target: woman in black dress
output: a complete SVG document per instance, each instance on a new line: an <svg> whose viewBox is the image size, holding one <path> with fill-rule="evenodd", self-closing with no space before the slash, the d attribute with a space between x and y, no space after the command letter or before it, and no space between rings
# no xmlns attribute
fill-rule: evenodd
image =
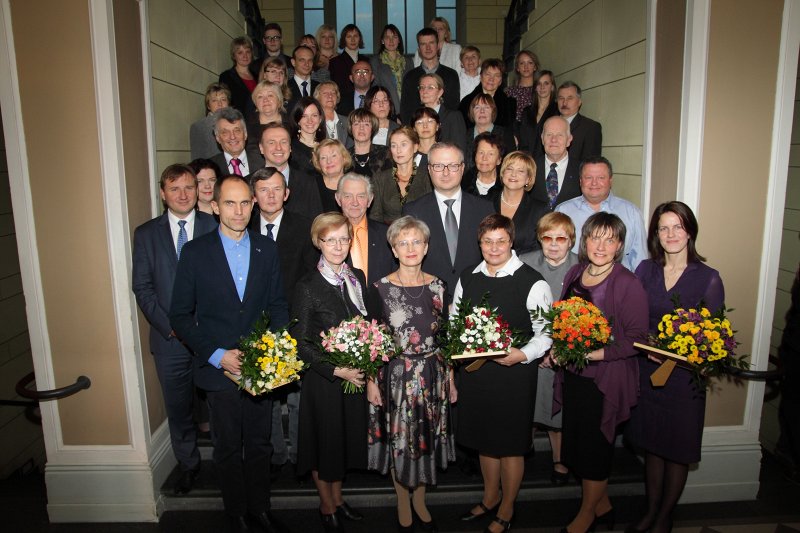
<svg viewBox="0 0 800 533"><path fill-rule="evenodd" d="M364 373L358 369L335 367L324 361L319 343L320 333L353 316L366 314L364 291L365 278L361 270L351 270L345 261L349 252L353 229L346 217L338 213L323 213L315 218L311 228L312 243L323 252L316 270L297 281L292 309L298 322L292 334L298 341L299 356L311 366L303 378L303 393L301 397L298 445L298 474L311 471L320 499L320 515L326 531L343 531L340 518L359 520L363 517L344 502L342 495L342 481L348 469L362 469L366 467L367 445L366 402L364 393L344 394L342 386L343 379L361 388L365 385Z"/></svg>
<svg viewBox="0 0 800 533"><path fill-rule="evenodd" d="M483 499L460 518L465 521L476 520L496 510L496 515L486 530L493 533L509 530L514 511L514 504L524 473L524 456L532 446L532 426L537 381L538 359L544 356L552 344L551 338L543 333L544 321L531 319L530 311L540 308L548 309L553 301L550 288L539 273L521 261L512 249L514 238L514 225L510 218L492 213L479 224L478 237L484 261L472 271L465 271L461 276L454 291L453 310L463 298L468 298L472 305L478 305L488 292L488 306L496 308L513 329L521 332L528 340L523 346L511 348L507 355L491 359L474 372L461 372L459 384L459 420L455 438L460 445L478 451L484 483Z"/></svg>
<svg viewBox="0 0 800 533"><path fill-rule="evenodd" d="M292 135L292 146L291 157L293 165L301 171L312 176L318 176L319 172L312 163L312 155L315 149L326 136L324 114L321 104L314 98L309 96L301 98L290 113L290 124Z"/></svg>

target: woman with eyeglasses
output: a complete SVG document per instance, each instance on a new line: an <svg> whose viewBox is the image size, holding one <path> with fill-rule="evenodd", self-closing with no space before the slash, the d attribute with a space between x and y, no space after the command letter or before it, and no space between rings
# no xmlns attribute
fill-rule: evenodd
<svg viewBox="0 0 800 533"><path fill-rule="evenodd" d="M266 81L273 83L279 86L284 102L290 101L292 97L291 91L288 85L288 67L281 57L275 56L269 56L262 63L259 78L259 82Z"/></svg>
<svg viewBox="0 0 800 533"><path fill-rule="evenodd" d="M326 532L343 532L342 519L360 520L363 516L345 502L342 495L342 481L348 469L365 469L367 462L366 434L367 406L364 393L343 393L342 382L347 381L359 387L365 386L365 374L358 369L334 366L324 361L319 341L320 333L340 324L342 320L366 314L364 273L359 270L350 268L346 262L352 238L352 226L344 215L332 211L317 216L312 223L311 236L313 244L322 252L316 271L301 278L295 286L292 310L297 322L291 334L296 338L299 356L311 367L304 373L300 405L297 466L299 475L310 471L320 498L320 518Z"/></svg>
<svg viewBox="0 0 800 533"><path fill-rule="evenodd" d="M426 158L430 149L439 139L440 126L441 126L439 115L435 110L429 107L421 107L416 110L412 116L412 125L416 132L419 138L419 145L417 150L419 154L423 154ZM417 163L420 167L421 161Z"/></svg>
<svg viewBox="0 0 800 533"><path fill-rule="evenodd" d="M474 521L493 517L485 531L496 533L509 530L514 513L514 505L524 473L524 457L532 446L532 426L539 359L543 357L552 344L550 337L543 332L544 321L532 319L530 312L539 308L548 309L552 302L550 288L540 274L520 260L512 248L515 226L511 219L499 214L492 214L482 220L477 231L483 261L473 270L462 273L456 286L451 311L465 298L475 307L488 295L487 305L497 309L510 326L523 337L523 345L509 349L507 354L490 358L479 368L470 372L460 372L458 398L459 410L456 440L462 446L478 451L484 484L482 500L461 515L462 521Z"/></svg>
<svg viewBox="0 0 800 533"><path fill-rule="evenodd" d="M439 351L437 333L444 317L445 284L436 277L422 271L422 262L427 252L430 233L427 224L411 216L405 216L394 221L387 230L387 239L400 266L397 270L376 282L369 292L368 305L371 315L382 321L390 328L399 354L382 369L376 379L369 379L367 383L367 397L370 402L368 432L368 467L391 476L397 496L398 530L402 532L414 531L412 515L416 514L424 531L433 532L437 529L425 502L426 487L437 483L437 470L446 468L449 462L455 460L454 443L449 423L449 404L457 399L452 369L448 368Z"/></svg>
<svg viewBox="0 0 800 533"><path fill-rule="evenodd" d="M503 185L499 193L493 199L495 211L513 220L517 230L513 243L514 250L519 254L539 248L535 230L540 219L549 211L546 203L534 197L530 193L535 181L536 165L532 157L524 151L514 151L504 157L500 170L500 177Z"/></svg>
<svg viewBox="0 0 800 533"><path fill-rule="evenodd" d="M517 149L516 141L512 130L495 123L497 115L497 108L493 97L487 94L479 94L474 97L469 109L469 117L474 125L467 130L465 142L467 149L465 153L465 161L469 169L474 163L474 154L475 138L484 133L490 133L502 140L504 154L510 153Z"/></svg>
<svg viewBox="0 0 800 533"><path fill-rule="evenodd" d="M446 108L443 103L444 83L441 77L436 74L425 74L420 79L418 89L422 106L430 108L437 112L440 124L438 140L455 144L465 153L466 126L460 112Z"/></svg>
<svg viewBox="0 0 800 533"><path fill-rule="evenodd" d="M564 277L571 267L578 264L578 257L571 249L575 241L575 227L569 216L559 212L552 212L543 216L537 224L536 233L541 249L521 254L520 259L540 273L548 284L554 297L558 298L562 291ZM555 374L552 357L548 353L539 365L536 399L534 413L534 425L547 431L551 448L553 467L551 474L551 482L556 485L562 485L569 482L569 471L561 461L561 411L553 416L553 390Z"/></svg>
<svg viewBox="0 0 800 533"><path fill-rule="evenodd" d="M373 137L372 143L387 146L388 135L400 126L395 113L395 108L390 95L386 87L377 85L370 88L365 96L364 103L364 108L368 109L378 120L378 127Z"/></svg>

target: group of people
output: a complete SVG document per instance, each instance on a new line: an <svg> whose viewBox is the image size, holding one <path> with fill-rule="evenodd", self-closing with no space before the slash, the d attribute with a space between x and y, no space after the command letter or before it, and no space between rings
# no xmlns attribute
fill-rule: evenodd
<svg viewBox="0 0 800 533"><path fill-rule="evenodd" d="M354 24L342 29L337 55L335 32L328 26L302 38L290 57L282 53L280 26L268 24L263 37L268 55L255 62L248 38L236 38L230 47L234 64L205 95L209 115L191 126L193 162L167 166L159 182L165 213L139 227L134 234L133 291L151 328L150 342L164 396L173 449L181 470L176 493L190 492L200 467L193 410L195 384L206 392L217 476L232 531L287 531L269 509L270 464L294 463L298 474L310 473L320 498L320 516L324 531L343 531L347 520L368 520L343 499L342 484L349 469L370 469L390 476L397 495L397 530L438 531L425 499L426 489L457 456L476 455L484 483L483 497L460 517L466 523L480 523L491 533L510 530L534 428L547 431L552 449L552 483L582 482L582 505L563 531L582 533L616 518L607 490L616 436L624 427L632 441L646 452L647 509L629 531L669 531L671 514L685 484L688 465L699 460L705 396L688 372L679 369L664 388L652 388L648 378L655 365L632 346L652 333L677 296L683 305L725 306L722 282L694 248L699 226L690 208L679 201L658 205L647 228L639 208L612 193L613 164L601 155L600 124L580 115L581 89L571 81L558 86L533 53L524 50L516 57L516 85L505 86L503 62L489 58L480 65L480 50L450 42L448 21L438 18L417 34L418 54L406 59L399 30L390 24L382 32L379 53L370 58L361 55L362 34ZM241 391L222 372L240 372L238 343L265 311L273 329L289 324L307 369L301 382L255 398ZM480 302L484 296L521 335L521 343L471 372L448 362L441 353L439 331L461 300ZM597 304L613 325L613 343L588 354L586 369L556 367L544 323L530 313L573 295ZM327 363L319 343L320 333L359 314L388 325L398 352L376 376ZM282 421L281 401L289 409L288 446ZM364 393L343 393L343 380L364 389Z"/></svg>

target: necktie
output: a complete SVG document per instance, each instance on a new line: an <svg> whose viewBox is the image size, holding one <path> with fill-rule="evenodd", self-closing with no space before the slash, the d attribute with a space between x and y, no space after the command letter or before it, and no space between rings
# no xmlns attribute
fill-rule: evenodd
<svg viewBox="0 0 800 533"><path fill-rule="evenodd" d="M550 209L553 209L558 192L558 175L556 169L558 163L552 163L550 166L550 170L546 178L546 189L549 199L549 205Z"/></svg>
<svg viewBox="0 0 800 533"><path fill-rule="evenodd" d="M231 164L233 168L233 173L238 176L243 176L241 168L241 163L240 159L236 158L232 158L231 160Z"/></svg>
<svg viewBox="0 0 800 533"><path fill-rule="evenodd" d="M363 108L364 102L364 95L359 95L359 108Z"/></svg>
<svg viewBox="0 0 800 533"><path fill-rule="evenodd" d="M267 231L266 235L269 239L274 241L275 239L272 231L275 225L276 224L268 223L266 226Z"/></svg>
<svg viewBox="0 0 800 533"><path fill-rule="evenodd" d="M301 83L302 87L302 95L303 97L307 97L308 95L307 87L308 83L307 81L304 81Z"/></svg>
<svg viewBox="0 0 800 533"><path fill-rule="evenodd" d="M181 252L183 247L188 241L188 235L185 228L186 222L185 220L178 221L179 229L177 240L177 256L179 260Z"/></svg>
<svg viewBox="0 0 800 533"><path fill-rule="evenodd" d="M368 267L366 259L363 255L362 250L361 227L354 227L354 239L351 248L351 259L354 268L357 268L363 271L366 278L367 275Z"/></svg>
<svg viewBox="0 0 800 533"><path fill-rule="evenodd" d="M454 265L455 261L458 239L458 225L452 206L456 199L443 200L447 207L445 218L444 228L451 262Z"/></svg>

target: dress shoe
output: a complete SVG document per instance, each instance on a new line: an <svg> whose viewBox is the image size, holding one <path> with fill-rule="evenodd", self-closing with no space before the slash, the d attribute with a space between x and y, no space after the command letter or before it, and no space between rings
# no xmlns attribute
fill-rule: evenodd
<svg viewBox="0 0 800 533"><path fill-rule="evenodd" d="M647 533L649 530L649 528L643 529L638 529L635 524L630 524L624 531L624 533Z"/></svg>
<svg viewBox="0 0 800 533"><path fill-rule="evenodd" d="M413 520L410 525L406 526L403 526L398 520L397 529L398 533L413 533L415 530Z"/></svg>
<svg viewBox="0 0 800 533"><path fill-rule="evenodd" d="M183 471L174 488L174 495L180 495L187 494L191 491L193 487L199 472L199 468L196 469Z"/></svg>
<svg viewBox="0 0 800 533"><path fill-rule="evenodd" d="M507 521L496 516L491 521L503 526L502 532L508 532L511 528L511 520ZM488 526L484 531L484 533L494 533Z"/></svg>
<svg viewBox="0 0 800 533"><path fill-rule="evenodd" d="M610 509L610 510L603 514L595 517L594 526L605 526L608 531L614 530L616 516L614 507Z"/></svg>
<svg viewBox="0 0 800 533"><path fill-rule="evenodd" d="M473 514L472 510L475 506L470 507L465 513L460 516L460 520L465 521L471 521L480 519L487 515L492 513L496 511L500 504L499 501L495 506L491 508L486 507L482 501L476 505L481 508L483 512L477 514Z"/></svg>
<svg viewBox="0 0 800 533"><path fill-rule="evenodd" d="M243 516L230 516L228 522L228 529L230 533L253 533L254 530L250 527L245 517Z"/></svg>
<svg viewBox="0 0 800 533"><path fill-rule="evenodd" d="M287 528L273 516L267 510L258 514L252 515L252 520L260 529L266 533L284 533L289 532Z"/></svg>
<svg viewBox="0 0 800 533"><path fill-rule="evenodd" d="M438 528L436 523L432 518L430 521L426 522L419 520L419 523L422 530L428 533L438 533Z"/></svg>
<svg viewBox="0 0 800 533"><path fill-rule="evenodd" d="M555 465L559 465L563 466L563 463L559 462L553 462L553 469L550 478L552 484L559 486L568 484L570 480L570 472L560 472L555 469Z"/></svg>
<svg viewBox="0 0 800 533"><path fill-rule="evenodd" d="M343 517L353 521L359 521L363 519L363 515L358 511L349 506L346 502L341 503L343 504L337 506L336 513Z"/></svg>
<svg viewBox="0 0 800 533"><path fill-rule="evenodd" d="M336 513L330 514L324 514L320 511L320 517L322 522L323 528L326 533L344 533L344 528Z"/></svg>

